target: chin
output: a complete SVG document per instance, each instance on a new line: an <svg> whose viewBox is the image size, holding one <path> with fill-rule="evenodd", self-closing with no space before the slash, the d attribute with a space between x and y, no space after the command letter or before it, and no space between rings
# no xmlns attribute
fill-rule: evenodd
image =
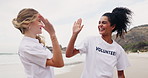
<svg viewBox="0 0 148 78"><path fill-rule="evenodd" d="M41 34L42 34L42 31L38 32Z"/></svg>
<svg viewBox="0 0 148 78"><path fill-rule="evenodd" d="M40 34L42 34L42 32L37 33Z"/></svg>
<svg viewBox="0 0 148 78"><path fill-rule="evenodd" d="M99 32L99 34L103 36L104 35L106 34L102 32Z"/></svg>
<svg viewBox="0 0 148 78"><path fill-rule="evenodd" d="M99 30L99 32L102 36L103 32L100 32Z"/></svg>

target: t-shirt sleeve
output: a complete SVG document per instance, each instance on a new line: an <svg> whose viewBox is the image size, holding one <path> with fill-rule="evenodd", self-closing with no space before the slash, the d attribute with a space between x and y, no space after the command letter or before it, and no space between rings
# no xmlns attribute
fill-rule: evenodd
<svg viewBox="0 0 148 78"><path fill-rule="evenodd" d="M130 67L130 63L129 63L127 55L123 49L121 49L121 52L117 58L117 66L116 64L117 70L125 70L129 65Z"/></svg>
<svg viewBox="0 0 148 78"><path fill-rule="evenodd" d="M84 53L88 53L87 52L88 47L87 49L88 46L88 39L86 37L84 40L79 43L79 44L75 46L75 49L79 50L80 54Z"/></svg>
<svg viewBox="0 0 148 78"><path fill-rule="evenodd" d="M24 55L26 59L30 62L38 65L42 67L46 67L46 64L47 58L51 58L51 56L47 53L49 52L46 52L45 48L43 48L39 46L35 46L31 48L30 47L26 47L25 52L24 50Z"/></svg>

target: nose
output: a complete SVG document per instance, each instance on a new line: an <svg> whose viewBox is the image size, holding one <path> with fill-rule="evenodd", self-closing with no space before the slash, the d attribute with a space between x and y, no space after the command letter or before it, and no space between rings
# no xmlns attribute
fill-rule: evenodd
<svg viewBox="0 0 148 78"><path fill-rule="evenodd" d="M100 23L99 22L98 27L102 27L103 25L104 24Z"/></svg>

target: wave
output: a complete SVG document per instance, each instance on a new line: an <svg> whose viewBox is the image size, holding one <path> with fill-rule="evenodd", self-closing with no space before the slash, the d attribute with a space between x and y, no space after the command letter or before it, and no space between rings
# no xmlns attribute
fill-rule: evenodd
<svg viewBox="0 0 148 78"><path fill-rule="evenodd" d="M17 53L0 53L0 55L17 55Z"/></svg>

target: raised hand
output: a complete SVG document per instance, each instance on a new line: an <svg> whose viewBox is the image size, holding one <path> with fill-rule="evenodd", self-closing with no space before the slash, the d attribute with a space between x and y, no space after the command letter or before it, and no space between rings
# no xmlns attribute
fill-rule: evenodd
<svg viewBox="0 0 148 78"><path fill-rule="evenodd" d="M78 20L74 22L73 29L73 34L78 34L82 29L84 25L80 25L82 24L82 19L80 17Z"/></svg>
<svg viewBox="0 0 148 78"><path fill-rule="evenodd" d="M39 17L44 24L45 26L42 27L52 36L53 35L55 35L55 31L52 24L46 19L42 16L40 14Z"/></svg>

